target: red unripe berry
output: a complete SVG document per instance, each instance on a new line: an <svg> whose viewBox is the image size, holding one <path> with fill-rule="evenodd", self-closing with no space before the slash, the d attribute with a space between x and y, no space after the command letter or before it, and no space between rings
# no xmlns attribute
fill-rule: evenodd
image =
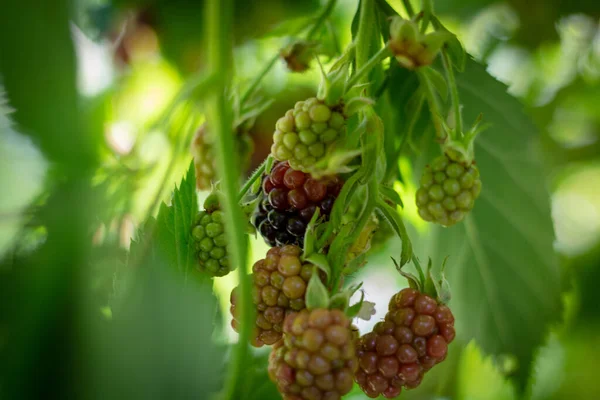
<svg viewBox="0 0 600 400"><path fill-rule="evenodd" d="M308 178L305 182L303 186L309 200L313 202L319 202L324 199L327 193L327 188L326 184L313 178Z"/></svg>
<svg viewBox="0 0 600 400"><path fill-rule="evenodd" d="M290 168L286 171L284 176L283 181L286 187L290 189L295 189L300 187L304 184L306 177L304 173L300 171L294 170Z"/></svg>
<svg viewBox="0 0 600 400"><path fill-rule="evenodd" d="M275 186L282 186L284 183L284 176L287 171L289 168L289 164L286 162L281 162L283 163L279 163L273 167L270 174L270 178L272 182Z"/></svg>

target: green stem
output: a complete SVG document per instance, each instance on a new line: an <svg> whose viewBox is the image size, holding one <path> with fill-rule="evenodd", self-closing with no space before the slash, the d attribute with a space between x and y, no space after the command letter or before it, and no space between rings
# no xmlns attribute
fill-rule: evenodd
<svg viewBox="0 0 600 400"><path fill-rule="evenodd" d="M370 58L373 34L373 22L376 21L375 10L376 12L376 6L373 0L362 0L360 6L360 13L358 29L356 37L355 59L357 72L361 70L364 66L368 64ZM367 75L361 75L358 80L355 81L354 84L363 83L367 81ZM369 90L367 86L367 94Z"/></svg>
<svg viewBox="0 0 600 400"><path fill-rule="evenodd" d="M346 238L339 237L335 240L344 240L345 245L336 256L336 261L332 269L333 277L331 286L334 291L340 288L340 280L343 274L344 266L349 248L354 244L362 232L365 225L369 222L376 205L378 197L378 185L376 179L370 179L367 185L367 196L366 203L359 218L354 227L351 234Z"/></svg>
<svg viewBox="0 0 600 400"><path fill-rule="evenodd" d="M337 0L329 0L317 18L316 22L306 36L306 40L309 41L311 40L321 27L322 25L327 19L336 5Z"/></svg>
<svg viewBox="0 0 600 400"><path fill-rule="evenodd" d="M413 265L414 264L418 274L419 274L419 277L420 281L423 285L424 286L426 281L425 276L425 275L418 259L414 253L412 256Z"/></svg>
<svg viewBox="0 0 600 400"><path fill-rule="evenodd" d="M280 58L279 52L277 52L268 62L258 76L254 80L244 93L241 98L240 104L243 105L247 102L254 93L264 78L270 71ZM313 26L306 36L306 40L310 41L324 22L325 22L334 8L337 0L329 0L329 1L322 10ZM306 27L303 27L291 33L293 37Z"/></svg>
<svg viewBox="0 0 600 400"><path fill-rule="evenodd" d="M423 19L421 23L421 29L420 29L422 33L425 33L431 20L431 18L433 14L433 5L432 0L422 0L422 5Z"/></svg>
<svg viewBox="0 0 600 400"><path fill-rule="evenodd" d="M226 99L226 90L231 81L232 29L232 0L211 0L206 3L205 23L207 28L206 34L207 42L207 69L218 76L215 89L207 96L206 107L207 120L211 131L215 134L216 164L221 180L225 228L229 243L228 249L230 264L238 267L240 299L239 305L240 321L240 332L239 341L233 348L224 388L223 399L238 399L241 391L242 379L249 354L248 344L254 323L253 310L251 298L251 280L246 271L247 253L247 239L245 235L244 216L237 200L238 194L237 186L240 173L238 164L230 161L230 155L234 153L234 139L232 129L232 112Z"/></svg>
<svg viewBox="0 0 600 400"><path fill-rule="evenodd" d="M407 13L410 18L412 18L413 17L415 13L411 3L410 0L402 0L402 2Z"/></svg>
<svg viewBox="0 0 600 400"><path fill-rule="evenodd" d="M441 106L437 97L433 84L426 73L424 68L420 68L422 69L417 69L417 74L419 78L421 85L424 89L425 93L428 103L430 111L436 132L436 136L439 142L444 143L447 139L447 135L442 128L442 126L438 118L442 118Z"/></svg>
<svg viewBox="0 0 600 400"><path fill-rule="evenodd" d="M240 191L238 195L238 202L242 201L248 191L255 181L261 177L266 168L266 166L270 156L261 163L261 164L248 179Z"/></svg>
<svg viewBox="0 0 600 400"><path fill-rule="evenodd" d="M186 84L181 88L149 130L159 129L166 125L168 118L171 117L176 108L183 102L187 100L195 93L199 93L198 100L202 99L202 95L212 90L213 85L215 82L215 77L202 71L202 72L190 78Z"/></svg>
<svg viewBox="0 0 600 400"><path fill-rule="evenodd" d="M278 51L269 61L265 66L261 72L254 80L242 96L240 102L242 106L247 102L254 93L260 84L262 80L270 71L279 59L280 55Z"/></svg>
<svg viewBox="0 0 600 400"><path fill-rule="evenodd" d="M463 132L462 119L460 105L460 101L458 89L453 69L453 66L448 53L446 49L442 47L442 59L443 63L447 76L448 82L450 89L451 100L454 112L454 119L455 123L454 130L457 136L462 136Z"/></svg>
<svg viewBox="0 0 600 400"><path fill-rule="evenodd" d="M147 210L146 215L149 216L153 215L158 208L164 196L165 188L169 187L168 183L172 173L180 157L185 150L187 144L192 142L192 138L198 127L199 122L198 119L188 114L185 124L181 129L176 129L186 133L183 140L179 139L174 149L166 169L161 179L161 182L157 191L156 191L153 199Z"/></svg>
<svg viewBox="0 0 600 400"><path fill-rule="evenodd" d="M377 65L387 58L392 56L393 54L389 48L389 43L382 48L361 67L348 81L345 86L344 93L346 93L356 84L360 81Z"/></svg>

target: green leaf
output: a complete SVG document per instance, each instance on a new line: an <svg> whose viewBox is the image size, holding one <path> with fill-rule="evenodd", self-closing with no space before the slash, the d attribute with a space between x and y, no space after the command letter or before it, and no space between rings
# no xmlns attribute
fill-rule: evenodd
<svg viewBox="0 0 600 400"><path fill-rule="evenodd" d="M432 83L435 90L440 96L443 101L446 101L448 97L448 87L445 79L441 73L435 69L430 67L424 67L422 72L427 75Z"/></svg>
<svg viewBox="0 0 600 400"><path fill-rule="evenodd" d="M450 305L455 313L457 333L465 339L475 339L485 352L491 354L513 354L519 362L515 377L522 389L529 373L534 351L542 342L550 325L561 317L561 290L560 271L553 248L554 236L549 204L549 197L544 184L545 176L535 152L536 129L524 113L518 101L507 94L506 87L488 75L484 67L469 60L464 74L457 76L465 120L475 120L478 114L483 112L485 120L491 123L491 128L477 138L475 145L475 158L481 174L483 190L472 212L462 223L450 228L443 228L429 224L419 244L423 246L423 252L436 261L450 256L446 272L453 296ZM439 150L431 134L423 140L423 152L429 145L430 153L414 166L417 180L425 166Z"/></svg>
<svg viewBox="0 0 600 400"><path fill-rule="evenodd" d="M379 192L384 201L389 201L393 204L397 206L403 207L403 203L399 194L392 188L385 185L380 185L379 188Z"/></svg>
<svg viewBox="0 0 600 400"><path fill-rule="evenodd" d="M303 253L304 257L308 257L312 255L315 250L316 236L316 231L315 227L320 215L320 210L321 209L317 208L307 226L306 231L304 237L304 244Z"/></svg>
<svg viewBox="0 0 600 400"><path fill-rule="evenodd" d="M156 393L169 386L169 393L178 398L188 398L203 392L208 398L222 387L225 368L225 347L215 342L222 317L218 313L219 306L212 288L212 279L194 269L194 259L190 231L197 212L194 171L193 164L179 186L175 189L170 206L163 204L156 219L150 218L142 226L131 244L128 264L118 267L114 283L115 290L111 303L113 319L105 332L101 332L107 354L101 358L103 371L100 397L113 398L128 397L122 392L134 385L140 397L152 397L152 393ZM126 368L121 370L117 365Z"/></svg>
<svg viewBox="0 0 600 400"><path fill-rule="evenodd" d="M304 260L313 264L326 274L327 277L330 277L331 273L331 269L327 260L327 259L326 255L318 253L312 253L312 254L305 258L304 259Z"/></svg>
<svg viewBox="0 0 600 400"><path fill-rule="evenodd" d="M380 199L377 202L377 210L381 216L382 216L388 221L395 232L401 239L402 243L400 267L404 265L411 259L413 251L411 242L405 226L402 219L396 210Z"/></svg>
<svg viewBox="0 0 600 400"><path fill-rule="evenodd" d="M197 196L195 186L195 172L193 163L191 163L187 173L179 187L174 190L170 207L163 203L160 208L157 218L156 237L158 246L167 257L169 264L187 276L191 271L195 264L194 253L194 244L191 236L191 232L196 215L198 211Z"/></svg>
<svg viewBox="0 0 600 400"><path fill-rule="evenodd" d="M446 41L446 47L451 61L454 66L459 72L463 72L465 68L467 58L467 54L460 41L457 36L453 34L434 16L432 19L435 25L440 27L444 31L450 33L451 35L450 39Z"/></svg>
<svg viewBox="0 0 600 400"><path fill-rule="evenodd" d="M310 310L321 308L328 308L329 304L329 294L326 288L319 277L318 268L315 266L310 280L307 288L306 297L306 307Z"/></svg>
<svg viewBox="0 0 600 400"><path fill-rule="evenodd" d="M506 377L501 374L497 367L493 362L491 358L485 358L481 351L474 342L470 342L461 355L458 368L459 368L456 400L463 400L473 399L482 400L514 400L517 398L515 394L514 389Z"/></svg>

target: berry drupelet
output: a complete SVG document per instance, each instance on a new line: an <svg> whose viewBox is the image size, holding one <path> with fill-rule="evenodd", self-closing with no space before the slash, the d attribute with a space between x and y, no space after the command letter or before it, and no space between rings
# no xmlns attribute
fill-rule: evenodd
<svg viewBox="0 0 600 400"><path fill-rule="evenodd" d="M269 246L294 244L302 247L306 228L317 208L321 209L319 214L327 219L342 185L341 181L336 177L317 180L313 178L308 174L291 168L287 162L280 162L275 165L270 174L264 177L261 192L262 199L251 221Z"/></svg>

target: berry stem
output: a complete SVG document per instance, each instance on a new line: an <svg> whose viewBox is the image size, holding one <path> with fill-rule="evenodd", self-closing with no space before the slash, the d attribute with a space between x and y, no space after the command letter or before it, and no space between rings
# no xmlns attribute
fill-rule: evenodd
<svg viewBox="0 0 600 400"><path fill-rule="evenodd" d="M448 53L445 47L442 47L442 52L441 50L443 64L447 77L450 88L450 92L453 109L454 113L454 117L455 125L453 130L455 131L457 136L462 136L463 132L461 111L459 94L457 85L454 73L453 66Z"/></svg>
<svg viewBox="0 0 600 400"><path fill-rule="evenodd" d="M316 22L306 36L306 40L309 41L314 37L323 24L327 19L333 10L336 4L337 0L329 0L327 4L326 4L317 18Z"/></svg>
<svg viewBox="0 0 600 400"><path fill-rule="evenodd" d="M387 58L393 55L389 48L389 43L385 43L387 44L382 48L372 57L368 60L366 64L361 67L347 82L344 89L344 93L346 93L365 76L377 65Z"/></svg>
<svg viewBox="0 0 600 400"><path fill-rule="evenodd" d="M433 4L432 0L422 0L422 6L423 18L421 24L421 29L420 29L422 33L425 33L428 27L431 20L431 17L433 13Z"/></svg>
<svg viewBox="0 0 600 400"><path fill-rule="evenodd" d="M168 165L162 176L161 182L158 189L155 193L153 198L146 212L146 216L151 216L159 207L164 195L164 188L169 187L168 181L180 157L185 150L187 145L192 142L193 136L197 129L199 122L199 120L191 114L189 109L186 109L186 118L182 118L182 125L173 130L185 133L183 134L183 140L178 140Z"/></svg>
<svg viewBox="0 0 600 400"><path fill-rule="evenodd" d="M256 76L254 80L241 97L240 104L243 105L247 102L254 93L264 78L266 76L281 57L279 52L276 52L265 66L258 76ZM337 0L329 0L317 18L317 19L306 37L306 41L310 41L330 15L335 6ZM302 25L302 27L292 32L291 31L291 36L295 36L307 27Z"/></svg>
<svg viewBox="0 0 600 400"><path fill-rule="evenodd" d="M402 247L401 252L401 259L400 266L405 264L414 256L410 239L404 223L401 217L395 208L389 205L382 199L377 199L377 210L389 222L393 229L400 239Z"/></svg>
<svg viewBox="0 0 600 400"><path fill-rule="evenodd" d="M409 17L411 18L413 17L415 13L411 3L410 0L402 0L402 3Z"/></svg>
<svg viewBox="0 0 600 400"><path fill-rule="evenodd" d="M442 126L441 122L438 118L442 118L441 106L438 99L432 82L426 72L426 68L421 68L416 70L421 86L423 89L428 102L429 107L436 132L436 136L439 142L443 144L447 141L448 137Z"/></svg>
<svg viewBox="0 0 600 400"><path fill-rule="evenodd" d="M238 195L238 202L242 201L245 196L249 190L256 180L260 178L265 170L270 157L270 156L265 159L249 178L246 181L243 186Z"/></svg>
<svg viewBox="0 0 600 400"><path fill-rule="evenodd" d="M423 286L423 291L425 284L426 280L424 272L416 255L413 253L412 257L413 265L414 263L416 269L419 276L419 280Z"/></svg>
<svg viewBox="0 0 600 400"><path fill-rule="evenodd" d="M360 4L360 12L358 29L356 37L355 58L355 74L356 78L353 76L349 81L345 88L349 88L356 84L367 82L366 74L369 70L362 70L369 65L370 58L373 52L371 48L375 42L374 38L375 34L379 41L379 35L374 32L373 27L377 21L376 14L376 5L374 0L362 0ZM367 86L366 89L367 96L370 88ZM377 64L372 62L370 69Z"/></svg>
<svg viewBox="0 0 600 400"><path fill-rule="evenodd" d="M203 71L191 77L184 86L180 88L178 92L165 109L157 120L151 127L149 131L162 128L167 124L169 117L171 117L176 108L183 102L192 97L195 99L201 99L203 94L211 91L216 81L214 74L207 74ZM194 94L198 94L198 96L193 96Z"/></svg>
<svg viewBox="0 0 600 400"><path fill-rule="evenodd" d="M240 176L237 163L231 163L229 155L234 154L234 137L231 129L232 119L232 110L227 106L226 89L231 82L232 34L232 0L207 1L205 17L207 44L207 69L216 75L217 81L214 90L207 95L206 104L206 111L208 124L216 139L215 143L217 168L221 178L223 216L228 239L230 263L238 268L240 297L239 307L240 323L240 333L239 342L234 346L225 384L223 399L232 399L239 398L243 373L242 368L246 365L249 354L248 344L254 323L251 295L251 281L246 269L247 255L247 239L245 235L244 217L237 200L237 183Z"/></svg>
<svg viewBox="0 0 600 400"><path fill-rule="evenodd" d="M262 80L270 71L279 59L280 55L278 51L268 62L258 76L256 76L254 80L242 96L240 100L240 107L244 105L250 98L254 93L260 84Z"/></svg>

